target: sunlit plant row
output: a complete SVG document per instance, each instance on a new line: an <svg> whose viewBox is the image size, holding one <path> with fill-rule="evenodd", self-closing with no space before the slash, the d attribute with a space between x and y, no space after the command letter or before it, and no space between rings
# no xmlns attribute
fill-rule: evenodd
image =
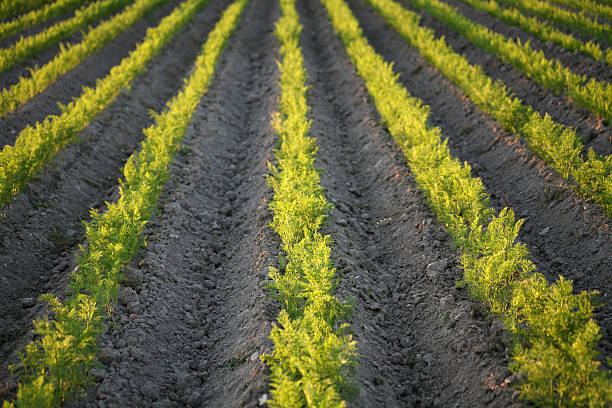
<svg viewBox="0 0 612 408"><path fill-rule="evenodd" d="M210 0L187 0L182 3L169 15L163 18L157 27L149 29L143 41L118 65L112 68L107 76L97 81L95 88L85 88L80 97L62 108L62 114L58 116L51 115L34 127L29 126L20 132L14 146L6 145L0 153L0 205L6 205L11 202L15 195L33 179L40 170L54 158L56 154L74 140L85 126L108 106L135 77L145 71L147 63L166 45L178 30L191 20L197 11ZM141 5L154 3L159 0L142 0Z"/></svg>
<svg viewBox="0 0 612 408"><path fill-rule="evenodd" d="M44 22L53 17L57 16L81 6L83 4L83 0L57 0L53 2L44 2L49 3L37 9L32 10L25 14L17 16L11 20L6 22L0 23L0 39L3 39L9 36ZM23 0L18 0L16 1L20 2Z"/></svg>
<svg viewBox="0 0 612 408"><path fill-rule="evenodd" d="M351 374L355 365L356 347L347 331L349 325L340 323L350 308L334 296L336 270L330 257L331 237L322 235L319 230L326 218L330 207L325 198L314 163L316 152L315 139L308 136L311 123L307 117L309 110L307 102L306 74L300 47L300 34L302 30L293 0L281 0L282 16L276 27L276 34L280 42L280 91L280 114L274 119L274 126L280 138L281 145L276 154L277 164L273 166L269 181L274 190L274 197L270 207L274 215L272 226L281 238L284 257L280 270L270 268L272 281L269 287L282 306L277 322L270 335L275 347L271 355L262 357L271 367L271 407L345 407L345 401L355 389Z"/></svg>
<svg viewBox="0 0 612 408"><path fill-rule="evenodd" d="M39 33L29 36L23 36L16 42L5 48L0 49L0 72L4 72L15 64L24 60L34 55L41 50L59 42L68 37L74 32L107 16L133 1L134 0L99 0L84 8L76 11L74 17L59 22L44 30Z"/></svg>
<svg viewBox="0 0 612 408"><path fill-rule="evenodd" d="M19 364L12 369L21 378L15 403L4 402L3 407L50 407L57 406L93 382L88 373L96 358L98 337L104 329L103 320L108 313L111 301L116 297L123 270L144 242L142 232L156 206L164 184L169 176L169 169L194 112L213 77L216 63L227 40L240 21L241 14L248 0L237 0L224 13L209 36L182 91L168 102L165 110L155 116L155 124L144 130L145 137L140 150L129 158L123 170L124 178L119 187L120 195L118 202L110 204L104 214L92 210L92 222L86 226L87 245L82 247L78 267L72 275L70 286L73 294L62 302L52 295L44 296L53 310L53 319L46 318L35 321L36 332L40 338L27 346Z"/></svg>
<svg viewBox="0 0 612 408"><path fill-rule="evenodd" d="M579 192L601 206L608 215L612 217L612 156L600 157L591 149L586 157L582 156L583 145L573 128L566 127L554 121L547 115L542 115L510 93L501 81L494 81L485 74L481 66L469 64L467 58L455 52L442 38L436 39L433 30L419 25L419 15L395 3L383 3L377 0L368 0L396 31L430 63L462 90L476 105L489 114L509 131L515 133L524 138L530 149L546 162L566 180L575 181Z"/></svg>
<svg viewBox="0 0 612 408"><path fill-rule="evenodd" d="M601 336L592 314L594 293L573 294L572 282L561 278L550 286L536 270L525 244L515 242L523 220L516 221L512 210L506 207L496 216L480 179L472 177L469 165L452 157L439 129L428 125L429 108L413 97L401 86L391 66L367 43L357 21L344 0L323 0L331 20L359 74L363 79L385 124L404 153L408 164L429 204L462 252L461 264L464 270L464 278L473 295L504 321L506 327L514 336L511 369L524 375L526 379L519 387L524 398L543 406L578 406L605 407L612 403L612 385L609 373L601 369L595 348ZM398 5L390 0L370 0L387 14L418 22L417 18L406 15L400 16Z"/></svg>

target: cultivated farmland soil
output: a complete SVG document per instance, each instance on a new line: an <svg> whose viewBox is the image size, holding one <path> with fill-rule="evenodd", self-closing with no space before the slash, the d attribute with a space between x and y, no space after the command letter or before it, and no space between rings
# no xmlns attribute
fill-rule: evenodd
<svg viewBox="0 0 612 408"><path fill-rule="evenodd" d="M251 0L220 58L211 85L198 106L174 162L157 211L146 227L147 243L130 264L100 342L99 362L90 373L96 383L66 407L259 407L269 398L269 370L259 357L271 351L270 333L280 308L265 288L270 267L278 266L280 240L270 227L272 191L265 180L279 143L271 124L279 100L278 42L273 33L281 11L276 0ZM327 199L333 206L322 232L333 237L332 254L337 270L337 296L355 305L348 319L360 354L356 377L360 390L347 405L356 407L523 407L515 388L518 378L508 370L510 340L503 330L456 282L462 279L458 250L430 210L397 146L385 128L360 77L356 73L319 0L298 0L296 6L304 29L301 41L308 77L311 132L318 146L316 162ZM8 364L18 361L15 353L32 339L32 319L47 313L45 305L35 300L42 292L65 296L68 279L77 264L78 245L85 243L83 220L89 220L89 208L105 209L105 202L118 199L117 182L124 163L142 139L142 128L154 123L148 110L158 111L180 89L209 33L232 0L213 0L183 28L121 95L12 202L0 216L0 401L15 396L16 380L8 374ZM537 268L551 281L562 275L574 281L576 290L600 290L604 306L595 313L604 335L599 347L603 357L612 357L612 227L601 209L580 197L513 135L472 104L466 96L429 65L362 0L348 0L369 42L393 66L407 90L431 107L431 124L441 128L454 156L469 162L475 176L481 177L497 210L510 205L525 222L519 238L528 245ZM12 115L0 120L0 143L12 144L21 128L58 111L55 101L66 102L120 61L179 1L168 1ZM542 112L548 112L586 135L585 144L606 155L611 151L609 126L530 82L524 76L478 50L426 15L422 22L448 38L449 43ZM604 80L611 72L585 58L560 53L564 62ZM26 64L0 76L2 87L13 83ZM517 30L488 22L508 34ZM485 24L482 12L469 15Z"/></svg>

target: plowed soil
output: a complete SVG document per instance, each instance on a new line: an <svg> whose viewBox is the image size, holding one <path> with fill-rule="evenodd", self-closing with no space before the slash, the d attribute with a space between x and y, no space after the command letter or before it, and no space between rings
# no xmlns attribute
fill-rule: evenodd
<svg viewBox="0 0 612 408"><path fill-rule="evenodd" d="M272 349L268 336L279 309L265 288L269 266L276 266L280 243L270 225L272 192L265 179L279 141L270 124L279 100L278 42L273 33L281 11L275 0L251 0L217 65L215 79L196 110L160 200L159 210L146 227L147 243L127 269L126 278L100 341L99 365L90 372L97 384L67 406L258 407L269 397L269 370L259 357ZM364 407L522 407L514 387L517 379L507 368L510 341L499 324L454 283L462 278L458 250L428 207L392 137L388 133L318 0L296 1L303 29L302 46L308 76L311 135L317 139L317 165L328 201L334 205L323 231L333 238L332 254L339 277L337 295L355 305L350 321L360 356L356 377L361 389L348 406ZM32 319L47 312L44 304L33 299L46 292L63 296L80 246L85 241L83 224L90 208L105 209L105 202L118 198L117 183L124 162L139 145L143 128L153 123L148 110L159 111L182 85L204 41L230 0L212 0L150 63L147 70L83 131L78 142L69 146L0 216L0 400L14 397L16 380L9 375L8 365L17 361L16 351L32 340ZM537 268L551 281L561 275L574 280L576 290L599 290L604 304L595 314L604 334L599 346L603 357L612 357L612 278L612 227L601 209L580 197L513 135L507 132L425 61L362 0L348 0L371 45L393 66L407 90L431 107L431 124L441 128L454 156L470 163L476 176L481 177L497 210L509 205L525 220L519 239L528 245ZM12 115L0 119L0 143L12 145L20 129L58 111L56 101L65 103L105 74L137 45L148 27L155 26L179 1L168 1ZM423 22L493 77L502 79L514 93L539 111L576 128L585 138L585 145L607 155L612 152L610 125L576 107L564 96L555 96L423 13ZM472 19L510 36L520 36L577 71L607 81L612 77L611 69L576 54L565 52L451 0ZM50 51L0 76L3 88L15 82L27 67L53 57Z"/></svg>

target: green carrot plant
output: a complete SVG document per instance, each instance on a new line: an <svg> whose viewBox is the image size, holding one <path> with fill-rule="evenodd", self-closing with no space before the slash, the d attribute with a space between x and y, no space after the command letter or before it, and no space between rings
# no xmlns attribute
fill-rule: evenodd
<svg viewBox="0 0 612 408"><path fill-rule="evenodd" d="M586 12L598 17L602 17L612 22L612 7L609 5L600 4L595 1L591 0L555 0L557 3L565 5L573 8L579 10Z"/></svg>
<svg viewBox="0 0 612 408"><path fill-rule="evenodd" d="M592 37L608 44L612 46L612 31L609 24L600 24L582 13L578 13L564 9L548 2L537 0L498 0L502 3L513 6L541 18L545 19L562 28L566 28L578 33L586 37Z"/></svg>
<svg viewBox="0 0 612 408"><path fill-rule="evenodd" d="M424 10L438 20L444 23L482 49L495 55L518 70L523 72L534 81L556 94L567 94L573 102L602 118L612 121L612 85L592 78L588 81L586 76L575 74L558 60L548 60L542 51L534 51L528 42L523 44L518 40L513 40L473 22L461 14L454 8L437 0L406 0L419 9Z"/></svg>
<svg viewBox="0 0 612 408"><path fill-rule="evenodd" d="M4 0L0 5L0 19L8 18L12 17L17 14L26 12L46 4L55 0Z"/></svg>
<svg viewBox="0 0 612 408"><path fill-rule="evenodd" d="M495 0L459 0L474 8L489 13L490 15L503 21L508 24L517 26L544 42L552 42L570 51L578 51L591 58L600 61L606 62L612 67L612 52L609 48L604 51L597 43L591 41L585 42L581 41L571 34L567 34L553 27L545 21L522 14L517 8L504 8Z"/></svg>
<svg viewBox="0 0 612 408"><path fill-rule="evenodd" d="M268 181L274 190L274 198L270 205L274 217L271 225L280 236L287 261L283 271L271 268L272 283L268 287L283 306L278 318L279 325L275 325L270 335L275 347L272 354L261 357L271 368L271 407L345 407L345 402L355 391L352 373L355 365L356 347L348 331L348 324L339 322L350 310L348 305L334 297L335 281L335 269L330 258L330 237L321 235L319 230L330 207L325 198L314 163L316 152L315 139L308 136L311 123L308 117L306 75L299 43L302 30L293 0L280 0L283 15L276 26L276 34L280 42L280 86L281 90L280 113L274 120L273 125L281 139L281 147L276 153L277 165L272 167Z"/></svg>
<svg viewBox="0 0 612 408"><path fill-rule="evenodd" d="M7 205L21 189L27 185L45 165L51 161L59 151L69 144L91 120L101 113L136 76L145 71L147 63L167 44L177 31L185 25L209 0L187 0L182 3L169 15L163 18L157 27L149 29L143 41L118 65L112 68L107 76L97 81L95 88L85 88L80 97L62 108L62 114L58 116L51 115L34 127L29 126L20 132L14 146L6 145L0 152L0 205Z"/></svg>
<svg viewBox="0 0 612 408"><path fill-rule="evenodd" d="M44 22L51 18L62 14L81 6L83 4L83 0L57 0L53 2L48 2L43 7L31 11L25 14L16 17L9 21L0 23L0 40L19 32Z"/></svg>
<svg viewBox="0 0 612 408"><path fill-rule="evenodd" d="M41 297L50 303L54 319L44 318L35 321L35 332L41 338L29 344L21 355L21 363L11 368L20 378L16 402L4 402L3 408L20 407L36 408L58 406L70 396L81 391L93 382L88 373L96 359L98 337L104 330L103 320L117 294L124 269L144 242L142 232L156 206L164 184L169 176L169 168L196 108L212 79L218 58L228 39L240 20L241 14L248 0L238 0L225 11L208 38L182 91L168 102L165 110L155 116L155 124L144 130L145 137L140 152L135 152L128 160L123 171L125 179L119 183L120 197L118 202L109 204L104 215L92 209L92 222L86 225L87 246L82 246L78 267L71 277L71 294L63 303L51 294Z"/></svg>
<svg viewBox="0 0 612 408"><path fill-rule="evenodd" d="M344 43L349 56L363 80L387 128L403 151L407 162L430 206L462 252L461 261L465 279L473 295L504 321L506 327L516 340L512 353L511 370L525 375L526 380L520 386L522 397L540 406L575 406L604 407L612 404L612 379L609 373L601 369L595 347L602 335L592 315L596 292L574 294L571 282L561 278L550 286L535 269L526 246L516 241L523 220L516 220L512 210L506 207L496 215L481 180L472 177L469 165L453 158L439 128L428 126L429 108L413 97L401 86L393 69L368 43L349 7L343 0L322 0L334 28ZM389 14L398 11L397 4L389 0L373 0ZM411 18L414 24L419 18L402 15L397 18Z"/></svg>
<svg viewBox="0 0 612 408"><path fill-rule="evenodd" d="M26 37L22 37L15 43L5 48L0 49L0 73L5 71L17 63L21 62L34 55L41 50L54 44L68 37L75 31L85 27L89 24L97 21L107 16L133 1L134 0L101 0L81 9L76 11L74 17L57 23L37 34Z"/></svg>
<svg viewBox="0 0 612 408"><path fill-rule="evenodd" d="M566 127L554 121L547 115L543 116L509 92L501 81L494 81L485 74L481 66L470 64L465 57L455 52L442 38L436 39L433 30L419 25L420 18L418 14L404 8L397 3L377 0L367 0L409 44L417 49L424 58L464 92L474 103L500 123L507 130L524 138L530 149L566 180L577 182L577 191L602 207L607 214L612 217L612 156L600 157L591 150L586 158L580 156L583 146L574 129Z"/></svg>
<svg viewBox="0 0 612 408"><path fill-rule="evenodd" d="M124 11L101 23L86 34L81 42L67 46L61 46L60 51L54 58L43 66L32 69L29 77L21 77L18 82L0 93L0 117L11 112L40 93L62 75L71 70L88 57L92 55L105 45L164 2L166 0L136 0L133 4L127 7ZM0 50L0 56L6 53L6 60L0 63L0 70L7 68L29 54L28 48L30 44L26 38L24 49L19 47ZM126 3L126 0L114 0L108 5ZM34 49L39 46L31 36Z"/></svg>

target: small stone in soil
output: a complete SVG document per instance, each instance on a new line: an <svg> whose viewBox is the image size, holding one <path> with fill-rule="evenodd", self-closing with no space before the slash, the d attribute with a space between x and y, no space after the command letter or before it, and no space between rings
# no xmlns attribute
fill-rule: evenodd
<svg viewBox="0 0 612 408"><path fill-rule="evenodd" d="M112 362L120 359L120 354L118 350L106 347L106 348L101 349L98 356L100 360L101 361L105 364L110 365Z"/></svg>
<svg viewBox="0 0 612 408"><path fill-rule="evenodd" d="M150 382L147 382L141 389L141 393L146 397L151 399L152 400L158 400L160 395L159 388L154 384Z"/></svg>
<svg viewBox="0 0 612 408"><path fill-rule="evenodd" d="M433 279L437 279L446 269L448 265L448 261L446 257L442 259L431 263L427 265L426 269L426 273L429 278Z"/></svg>
<svg viewBox="0 0 612 408"><path fill-rule="evenodd" d="M126 268L126 284L132 288L135 289L142 283L143 279L143 273L138 269L130 266Z"/></svg>
<svg viewBox="0 0 612 408"><path fill-rule="evenodd" d="M547 227L543 229L537 234L540 236L545 236L549 233L550 229L550 227Z"/></svg>
<svg viewBox="0 0 612 408"><path fill-rule="evenodd" d="M27 308L33 307L35 304L35 300L36 299L27 297L28 298L24 298L20 299L20 304L21 302L22 307Z"/></svg>

